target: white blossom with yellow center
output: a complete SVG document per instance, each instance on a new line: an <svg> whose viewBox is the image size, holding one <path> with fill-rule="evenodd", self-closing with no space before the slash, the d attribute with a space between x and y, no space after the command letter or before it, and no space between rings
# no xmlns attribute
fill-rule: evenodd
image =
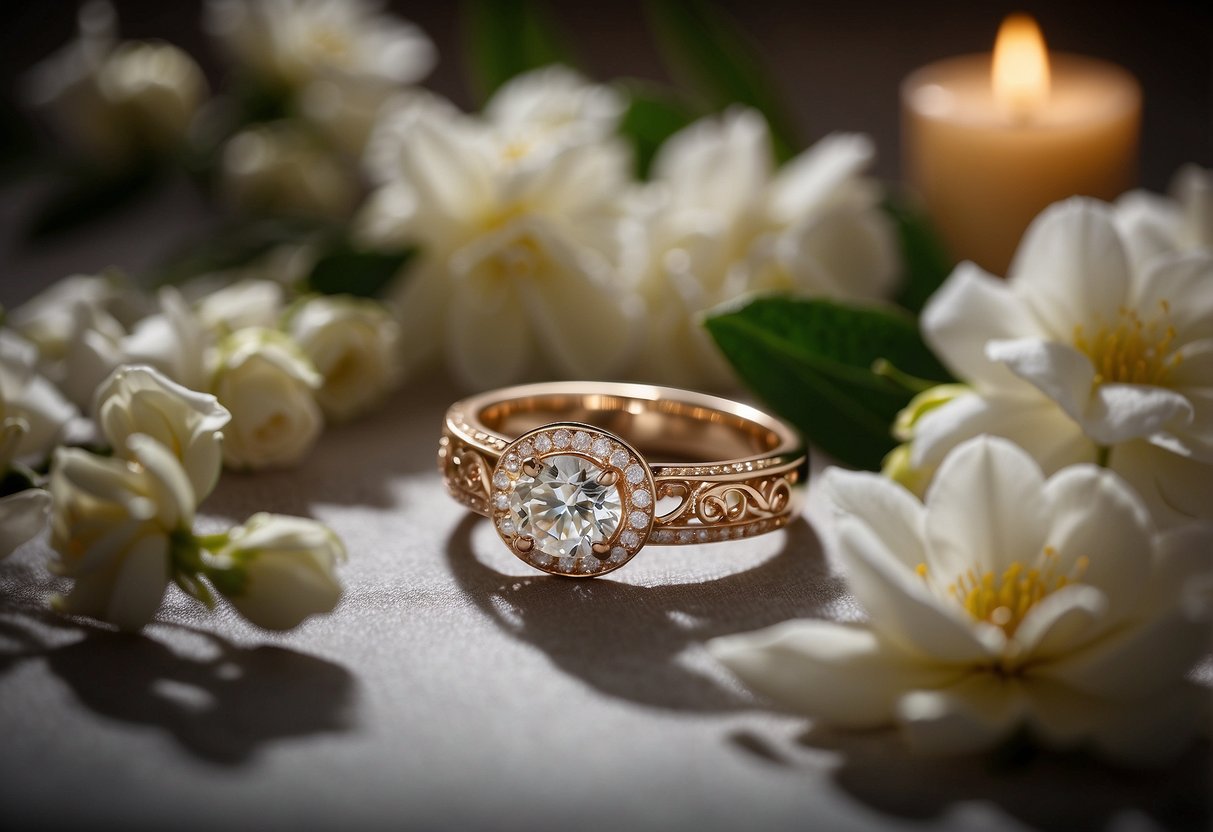
<svg viewBox="0 0 1213 832"><path fill-rule="evenodd" d="M379 184L357 222L371 241L415 244L421 253L402 276L395 296L407 365L411 368L441 352L456 379L469 388L481 389L539 376L602 377L620 373L638 349L642 307L634 291L643 248L637 226L623 207L632 166L626 146L616 137L602 135L611 123L604 92L565 71L542 70L516 80L487 107L493 118L468 117L434 96L412 95L377 126L368 146L368 173ZM546 87L554 98L542 102L541 89Z"/></svg>
<svg viewBox="0 0 1213 832"><path fill-rule="evenodd" d="M813 296L871 300L887 296L898 274L898 252L892 223L880 209L881 189L866 173L875 158L874 144L863 134L830 134L778 170L772 156L769 128L759 112L737 106L719 115L702 119L673 135L654 158L652 181L641 200L650 240L650 259L642 286L652 311L643 374L657 382L717 387L730 383L731 375L717 348L702 326L702 316L714 307L748 293L777 290Z"/></svg>
<svg viewBox="0 0 1213 832"><path fill-rule="evenodd" d="M961 264L929 303L922 318L925 337L946 365L973 388L922 415L912 428L911 469L929 472L956 444L982 433L1004 436L1026 448L1048 473L1075 462L1100 461L1122 475L1142 494L1158 523L1168 525L1198 518L1213 519L1213 252L1175 253L1154 259L1146 269L1133 266L1109 205L1077 197L1050 207L1029 227L1005 282L968 263Z"/></svg>
<svg viewBox="0 0 1213 832"><path fill-rule="evenodd" d="M837 509L835 550L852 592L869 615L865 624L794 620L760 632L713 640L711 652L755 690L828 723L851 728L901 727L912 747L930 753L962 753L990 747L1025 729L1038 742L1063 749L1088 748L1118 761L1159 763L1182 751L1200 722L1204 693L1185 677L1207 646L1208 586L1213 525L1193 525L1159 534L1139 497L1115 473L1090 465L1072 466L1047 479L1025 451L1004 440L983 436L961 445L943 461L924 504L900 486L878 475L830 469L823 486Z"/></svg>

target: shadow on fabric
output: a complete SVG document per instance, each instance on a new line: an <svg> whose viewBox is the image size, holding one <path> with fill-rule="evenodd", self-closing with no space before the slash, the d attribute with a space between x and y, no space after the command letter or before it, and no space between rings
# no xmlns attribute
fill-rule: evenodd
<svg viewBox="0 0 1213 832"><path fill-rule="evenodd" d="M680 656L686 648L715 636L763 627L794 617L818 617L845 592L840 581L828 571L817 536L808 524L800 520L783 531L785 543L779 552L751 569L700 583L653 586L628 585L608 578L587 580L540 575L523 579L504 575L477 560L471 545L472 530L482 519L471 514L453 530L446 547L449 567L460 589L506 632L543 650L556 666L607 694L653 707L702 712L752 709L753 702L681 662Z"/></svg>
<svg viewBox="0 0 1213 832"><path fill-rule="evenodd" d="M993 804L1007 815L1032 828L1060 832L1108 829L1134 816L1138 825L1178 830L1208 830L1213 819L1213 803L1207 786L1213 779L1213 760L1208 743L1201 742L1168 768L1160 770L1129 770L1112 767L1085 754L1037 751L1020 739L991 754L936 759L910 753L893 731L846 732L815 727L799 738L799 747L782 748L750 731L735 732L728 738L738 751L769 765L787 769L802 766L815 777L821 774L820 757L808 763L797 758L806 749L836 752L841 759L830 775L840 791L889 818L919 822L937 821L966 804Z"/></svg>
<svg viewBox="0 0 1213 832"><path fill-rule="evenodd" d="M39 610L0 610L0 674L28 661L43 661L71 690L80 703L102 717L162 729L194 756L215 764L233 766L249 762L261 747L277 740L351 730L354 678L341 666L279 646L242 647L204 630L165 624L153 625L152 632L171 636L172 645L151 634L125 634Z"/></svg>

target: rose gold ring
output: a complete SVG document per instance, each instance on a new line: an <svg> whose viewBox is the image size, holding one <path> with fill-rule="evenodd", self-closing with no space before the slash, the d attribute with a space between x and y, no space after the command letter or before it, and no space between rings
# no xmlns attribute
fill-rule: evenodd
<svg viewBox="0 0 1213 832"><path fill-rule="evenodd" d="M532 566L553 574L584 577L604 575L628 562L645 544L676 545L732 540L772 531L786 525L796 512L793 489L807 472L804 447L791 427L753 407L708 395L667 387L610 383L568 382L520 386L480 394L453 404L445 417L437 462L449 493L468 508L491 518L500 537L515 555Z"/></svg>

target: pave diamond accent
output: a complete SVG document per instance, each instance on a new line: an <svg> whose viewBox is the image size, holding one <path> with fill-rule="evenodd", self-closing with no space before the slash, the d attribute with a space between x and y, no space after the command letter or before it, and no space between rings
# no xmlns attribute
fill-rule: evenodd
<svg viewBox="0 0 1213 832"><path fill-rule="evenodd" d="M570 424L541 427L505 446L493 476L494 491L488 505L504 544L520 559L547 572L576 577L594 577L621 567L643 547L654 521L653 482L649 468L630 447L610 433L588 426ZM533 459L540 467L534 475L528 473L523 464Z"/></svg>
<svg viewBox="0 0 1213 832"><path fill-rule="evenodd" d="M571 454L561 454L542 459L540 472L533 477L523 475L517 480L509 500L508 515L521 535L533 538L537 550L555 557L591 557L593 543L608 541L613 536L623 517L623 506L618 488L614 485L602 485L596 481L603 470L592 462Z"/></svg>

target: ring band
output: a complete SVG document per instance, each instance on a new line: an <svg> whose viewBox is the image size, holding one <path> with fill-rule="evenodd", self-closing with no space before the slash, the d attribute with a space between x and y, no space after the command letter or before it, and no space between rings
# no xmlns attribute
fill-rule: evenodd
<svg viewBox="0 0 1213 832"><path fill-rule="evenodd" d="M515 555L530 565L553 574L584 577L603 575L627 563L645 544L672 545L724 541L772 531L786 525L796 512L793 489L807 473L805 449L794 431L784 423L752 407L717 397L673 388L617 383L562 382L519 386L488 392L456 402L446 412L437 461L449 493L468 508L491 518L500 537Z"/></svg>

